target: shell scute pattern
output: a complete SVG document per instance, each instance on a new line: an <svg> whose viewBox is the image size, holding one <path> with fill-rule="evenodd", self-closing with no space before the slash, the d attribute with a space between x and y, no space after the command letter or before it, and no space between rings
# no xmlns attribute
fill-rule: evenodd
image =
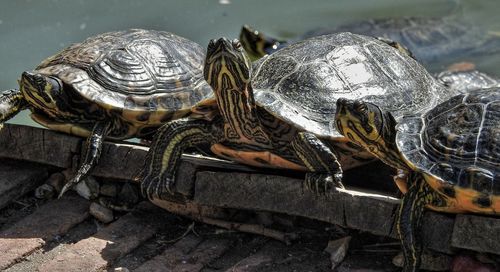
<svg viewBox="0 0 500 272"><path fill-rule="evenodd" d="M55 55L44 60L37 68L38 69L59 64L69 64L81 68L85 68L94 63L102 56L102 52L107 51L114 47L117 40L124 35L125 31L118 32L113 32L102 34L89 38L82 42L73 44Z"/></svg>
<svg viewBox="0 0 500 272"><path fill-rule="evenodd" d="M88 72L91 77L102 86L107 89L123 93L150 93L155 90L155 79L152 74L150 74L144 63L125 50L117 49L119 50L112 50L96 63L89 68Z"/></svg>
<svg viewBox="0 0 500 272"><path fill-rule="evenodd" d="M472 202L481 207L487 207L489 196L500 196L500 91L496 88L470 92L469 93L457 96L427 112L421 117L402 118L398 127L397 144L408 163L412 167L431 175L436 182L430 186L452 186L460 188L460 195L473 197ZM421 136L421 143L413 140ZM417 126L413 126L413 123L421 123ZM451 195L450 188L446 194ZM434 188L442 192L441 188Z"/></svg>
<svg viewBox="0 0 500 272"><path fill-rule="evenodd" d="M117 139L143 136L170 119L182 117L189 113L192 106L202 100L212 96L212 90L203 77L204 50L200 45L174 34L162 31L132 29L130 30L104 33L87 39L80 43L73 44L55 55L46 59L36 68L36 72L49 76L54 76L62 80L65 86L65 91L72 92L71 99L79 102L78 107L86 109L83 114L93 114L83 121L76 118L67 121L73 123L89 122L86 120L113 120L113 128L108 136ZM75 106L75 102L70 106Z"/></svg>
<svg viewBox="0 0 500 272"><path fill-rule="evenodd" d="M432 77L414 60L403 53L376 39L350 33L339 33L312 38L306 41L293 44L257 61L254 65L255 75L253 79L254 93L257 104L275 115L279 118L322 136L335 138L340 136L333 123L336 107L335 101L339 98L360 99L380 105L398 117L406 113L417 113L435 105L442 99L449 96L449 90L440 87Z"/></svg>
<svg viewBox="0 0 500 272"><path fill-rule="evenodd" d="M478 160L484 162L488 162L500 167L500 148L500 101L488 104L485 110L484 118L482 126L478 140Z"/></svg>
<svg viewBox="0 0 500 272"><path fill-rule="evenodd" d="M210 86L204 81L202 73L204 57L204 51L202 47L195 43L171 33L159 31L134 29L125 31L104 33L87 39L81 43L75 44L42 62L37 69L44 74L57 76L70 86L91 103L96 103L112 114L117 113L111 109L121 109L119 117L128 122L153 123L164 120L165 115L172 117L174 112L185 114L192 105L212 94ZM144 120L146 116L150 116L151 120Z"/></svg>

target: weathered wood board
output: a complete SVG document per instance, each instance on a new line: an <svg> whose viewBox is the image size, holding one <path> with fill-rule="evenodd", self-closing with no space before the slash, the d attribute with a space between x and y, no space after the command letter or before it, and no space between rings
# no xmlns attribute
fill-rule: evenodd
<svg viewBox="0 0 500 272"><path fill-rule="evenodd" d="M215 159L206 159L195 156L185 155L183 161L176 186L178 192L195 204L217 207L267 211L307 217L381 235L395 237L394 219L398 204L398 199L382 194L372 194L349 190L341 190L328 197L319 197L304 189L300 179L279 175L256 173L255 169ZM424 230L425 244L430 248L443 252L451 252L454 247L499 254L500 250L499 218L476 215L451 215L427 212L424 221ZM0 134L0 157L33 161L63 168L73 167L74 157L80 153L82 139L42 129L8 124ZM107 142L99 164L95 170L94 175L118 179L131 179L143 164L147 148L142 146L122 143L118 144ZM220 172L215 168L224 169Z"/></svg>

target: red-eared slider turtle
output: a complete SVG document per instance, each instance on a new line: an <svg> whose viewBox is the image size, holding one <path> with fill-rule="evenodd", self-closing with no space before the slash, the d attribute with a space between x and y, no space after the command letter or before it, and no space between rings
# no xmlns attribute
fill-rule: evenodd
<svg viewBox="0 0 500 272"><path fill-rule="evenodd" d="M456 93L466 93L474 90L495 87L500 87L500 79L479 71L475 70L468 70L464 71L444 71L436 75L435 76L439 82L443 84L445 87L453 89Z"/></svg>
<svg viewBox="0 0 500 272"><path fill-rule="evenodd" d="M353 33L386 38L400 43L411 51L418 60L425 64L441 63L476 55L486 55L500 50L500 35L493 32L489 32L479 27L451 17L437 18L402 17L400 18L388 18L367 20L343 25L330 29L321 29L310 31L299 37L295 41L309 38L315 36L348 31ZM287 42L270 37L259 31L255 30L248 26L243 26L240 34L240 38L245 48L253 58L259 58L286 46L294 41Z"/></svg>
<svg viewBox="0 0 500 272"><path fill-rule="evenodd" d="M454 213L471 212L494 214L500 213L500 88L493 88L473 91L453 97L446 101L421 114L404 116L397 120L388 112L371 103L339 99L337 107L337 124L339 131L371 152L387 164L400 170L400 174L394 178L401 184L408 184L402 191L407 191L402 200L397 225L405 256L405 271L415 271L419 268L421 247L418 231L425 206L434 210Z"/></svg>
<svg viewBox="0 0 500 272"><path fill-rule="evenodd" d="M98 160L104 138L121 140L133 137L142 137L152 134L162 123L188 114L195 103L212 95L211 89L204 79L202 74L204 51L198 44L168 32L135 29L125 31L104 33L87 39L81 43L74 44L42 62L34 71L23 73L19 82L20 89L4 92L0 97L0 122L4 122L25 108L29 108L35 121L48 128L88 138L82 162L75 176L64 188L61 194L85 177Z"/></svg>
<svg viewBox="0 0 500 272"><path fill-rule="evenodd" d="M201 102L203 106L216 103L221 114L211 121L188 118L176 120L163 126L156 135L146 160L145 169L138 177L144 193L149 197L160 197L163 192L170 191L182 151L188 147L204 144L211 146L212 152L221 157L259 167L278 167L306 171L306 184L311 184L322 191L332 180L340 185L341 168L339 160L345 169L359 165L359 155L364 153L352 148L349 141L338 133L333 124L337 98L342 97L362 98L379 103L385 100L391 109L400 114L417 111L424 106L434 106L440 98L448 95L448 90L439 85L425 69L409 56L389 45L374 38L348 33L341 33L312 38L285 48L254 63L253 68L240 43L236 40L231 42L224 38L209 43L204 71L205 78L214 90L215 99Z"/></svg>

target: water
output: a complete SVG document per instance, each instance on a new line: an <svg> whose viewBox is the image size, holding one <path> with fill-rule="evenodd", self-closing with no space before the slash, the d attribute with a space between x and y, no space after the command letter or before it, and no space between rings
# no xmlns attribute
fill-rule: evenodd
<svg viewBox="0 0 500 272"><path fill-rule="evenodd" d="M103 32L133 28L144 28L171 31L206 46L210 39L224 36L237 39L241 25L247 23L272 35L283 38L294 37L314 28L332 26L364 19L400 16L440 17L453 15L490 30L500 32L500 22L497 18L500 13L500 1L496 0L485 1L433 0L416 1L412 0L391 0L363 1L343 0L339 1L317 0L313 1L279 0L270 1L258 0L203 0L182 0L177 1L155 0L146 1L132 0L123 1L113 0L106 1L96 0L62 1L56 0L0 0L0 90L18 87L16 82L22 71L31 70L44 59L72 43L81 41L87 37ZM489 56L484 58L473 60L480 70L499 75L498 65L500 56ZM28 112L23 112L9 122L33 125Z"/></svg>

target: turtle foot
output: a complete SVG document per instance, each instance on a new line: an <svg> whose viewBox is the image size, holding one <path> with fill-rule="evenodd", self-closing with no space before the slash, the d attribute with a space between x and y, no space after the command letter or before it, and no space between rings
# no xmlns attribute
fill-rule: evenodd
<svg viewBox="0 0 500 272"><path fill-rule="evenodd" d="M68 191L81 180L74 178L69 181L69 182L64 185L60 192L58 196L58 200L59 199Z"/></svg>
<svg viewBox="0 0 500 272"><path fill-rule="evenodd" d="M141 190L143 195L149 199L155 199L153 198L163 199L162 197L166 192L169 196L174 194L173 188L174 184L174 180L171 178L163 178L160 176L153 177L147 177L141 181Z"/></svg>
<svg viewBox="0 0 500 272"><path fill-rule="evenodd" d="M343 189L344 187L341 181L343 175L337 174L332 175L324 173L308 172L306 175L304 183L304 187L309 190L318 195L324 195L328 196L332 194L337 189Z"/></svg>

